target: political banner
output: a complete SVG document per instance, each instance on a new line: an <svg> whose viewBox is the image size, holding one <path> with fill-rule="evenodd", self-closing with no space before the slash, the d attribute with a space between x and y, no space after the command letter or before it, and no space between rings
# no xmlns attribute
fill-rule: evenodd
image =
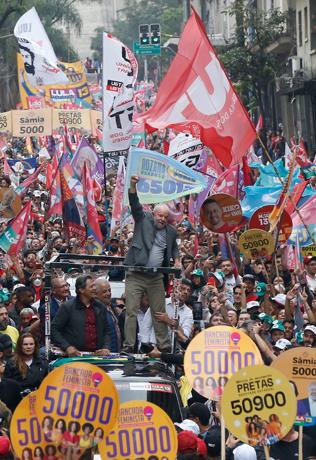
<svg viewBox="0 0 316 460"><path fill-rule="evenodd" d="M64 421L64 425L67 429L68 437L63 434L63 438L69 443L65 447L71 446L71 434L76 436L78 441L86 434L86 430L96 438L96 433L99 433L99 439L107 435L113 427L117 418L119 406L119 397L115 386L108 374L99 367L90 363L74 362L57 367L45 377L37 391L37 395L35 409L41 424L47 418L51 419L54 426L60 418Z"/></svg>
<svg viewBox="0 0 316 460"><path fill-rule="evenodd" d="M188 214L189 221L194 225L196 225L197 224L200 213L201 207L203 203L207 197L213 185L216 178L211 176L206 176L207 182L207 186L203 191L198 194L191 194L189 199Z"/></svg>
<svg viewBox="0 0 316 460"><path fill-rule="evenodd" d="M225 425L233 435L241 441L252 446L268 446L276 443L286 436L292 427L296 416L296 403L291 385L284 374L275 368L262 365L256 365L241 369L230 378L225 387L222 399L221 407Z"/></svg>
<svg viewBox="0 0 316 460"><path fill-rule="evenodd" d="M199 139L195 139L190 134L184 133L180 133L170 142L168 155L184 164L184 165L192 168L196 167L200 158L201 154L203 150L203 145Z"/></svg>
<svg viewBox="0 0 316 460"><path fill-rule="evenodd" d="M254 341L246 334L235 328L227 326L214 326L206 329L193 338L186 350L184 357L184 363L185 375L196 392L208 399L215 400L221 399L224 387L233 374L239 371L239 369L258 364L262 364L262 360L261 355Z"/></svg>
<svg viewBox="0 0 316 460"><path fill-rule="evenodd" d="M301 248L301 250L303 257L310 256L316 256L316 246L314 245L309 245L311 246L306 246Z"/></svg>
<svg viewBox="0 0 316 460"><path fill-rule="evenodd" d="M21 175L26 172L30 174L34 172L37 167L37 158L20 158L15 160L9 159L7 160L8 164L15 173Z"/></svg>
<svg viewBox="0 0 316 460"><path fill-rule="evenodd" d="M242 254L243 254L249 258L256 259L262 257L266 257L271 255L274 251L275 244L273 236L268 232L264 230L258 229L251 229L243 232L239 238L238 243L238 247Z"/></svg>
<svg viewBox="0 0 316 460"><path fill-rule="evenodd" d="M316 227L315 220L314 216L316 215L316 195L314 194L309 197L299 209L300 215L295 211L292 215L293 229L289 241L291 244L295 244L298 236L298 241L300 246L306 246L314 244L316 240ZM305 226L301 220L301 216L304 220ZM306 230L305 224L309 230Z"/></svg>
<svg viewBox="0 0 316 460"><path fill-rule="evenodd" d="M12 131L12 124L11 111L7 112L0 113L0 133L11 133Z"/></svg>
<svg viewBox="0 0 316 460"><path fill-rule="evenodd" d="M24 247L28 225L29 217L30 219L31 206L32 202L30 200L16 216L12 221L8 227L6 228L5 232L0 235L0 248L9 255L15 255L19 253L22 249ZM21 209L21 201L20 196L16 195L18 197L20 209Z"/></svg>
<svg viewBox="0 0 316 460"><path fill-rule="evenodd" d="M110 151L123 151L128 149L131 145L132 133L132 124L134 108L134 86L137 78L138 68L137 60L131 50L121 42L110 34L104 33L103 36L103 135L103 150L107 152Z"/></svg>
<svg viewBox="0 0 316 460"><path fill-rule="evenodd" d="M143 149L132 148L128 156L124 197L124 203L128 204L128 192L131 176L138 176L140 180L137 185L138 196L141 203L160 203L172 200L193 193L199 193L207 187L207 180L203 175L185 166L181 163L165 155Z"/></svg>
<svg viewBox="0 0 316 460"><path fill-rule="evenodd" d="M36 409L37 392L32 392L24 397L18 405L13 413L10 425L10 438L15 455L20 459L44 458L44 452L47 454L52 452L51 446L56 455L57 450L55 444L53 441L53 425L50 426L51 438L47 436L47 431L43 429L42 424L40 423Z"/></svg>
<svg viewBox="0 0 316 460"><path fill-rule="evenodd" d="M200 219L202 224L211 231L218 233L224 233L232 231L237 227L242 220L242 210L239 202L235 197L224 194L215 194L207 198L202 205L200 212Z"/></svg>
<svg viewBox="0 0 316 460"><path fill-rule="evenodd" d="M106 459L134 460L147 459L158 459L167 460L176 458L178 446L177 433L173 422L168 415L158 406L151 402L134 400L122 403L119 410L118 419L113 429L104 440L99 443L98 447L101 458Z"/></svg>
<svg viewBox="0 0 316 460"><path fill-rule="evenodd" d="M53 129L58 131L59 134L62 134L65 126L68 128L84 129L82 130L89 129L91 132L91 127L90 110L86 109L76 110L72 110L55 109L53 112Z"/></svg>
<svg viewBox="0 0 316 460"><path fill-rule="evenodd" d="M24 14L17 22L14 28L14 34L18 41L19 50L24 62L24 71L28 80L32 86L38 86L52 84L68 84L68 80L59 63L55 54L52 46L34 6Z"/></svg>
<svg viewBox="0 0 316 460"><path fill-rule="evenodd" d="M111 227L112 232L118 224L119 225L121 220L123 204L124 191L125 177L125 166L124 157L119 157L119 162L116 181L114 190L113 195L112 204Z"/></svg>
<svg viewBox="0 0 316 460"><path fill-rule="evenodd" d="M52 134L52 113L51 109L47 108L48 109L32 110L12 110L12 132L13 136L17 137L34 136L41 136L46 135L48 136Z"/></svg>
<svg viewBox="0 0 316 460"><path fill-rule="evenodd" d="M87 82L85 70L81 61L77 61L73 63L61 63L65 74L67 75L68 81L66 84L50 84L37 86L33 86L28 79L28 75L25 73L23 60L21 55L17 52L18 79L20 96L23 109L31 108L30 104L37 100L39 103L39 97L42 101L42 103L48 106L59 107L63 108L65 104L74 104L78 107L86 106L90 107L92 100Z"/></svg>
<svg viewBox="0 0 316 460"><path fill-rule="evenodd" d="M102 159L98 155L93 148L89 143L85 137L82 137L79 145L71 161L71 165L74 171L77 175L80 180L82 177L83 170L85 162L87 163L91 176L91 178L96 180L101 186L104 182L104 168Z"/></svg>
<svg viewBox="0 0 316 460"><path fill-rule="evenodd" d="M249 221L249 229L261 229L269 232L270 226L270 222L269 217L271 213L275 206L270 205L266 205L258 209L251 217ZM292 224L292 220L289 214L284 210L281 217L280 221L278 225L279 230L278 233L278 243L282 244L286 243L291 234L293 225Z"/></svg>
<svg viewBox="0 0 316 460"><path fill-rule="evenodd" d="M316 424L316 413L312 407L316 404L316 348L298 347L287 350L280 354L271 364L275 368L281 371L289 380L293 388L297 401L297 411L296 424L298 425L311 426Z"/></svg>
<svg viewBox="0 0 316 460"><path fill-rule="evenodd" d="M94 110L90 110L91 126L91 131L93 135L93 136L98 137L98 132L102 131L103 125L102 116L102 112L100 111Z"/></svg>

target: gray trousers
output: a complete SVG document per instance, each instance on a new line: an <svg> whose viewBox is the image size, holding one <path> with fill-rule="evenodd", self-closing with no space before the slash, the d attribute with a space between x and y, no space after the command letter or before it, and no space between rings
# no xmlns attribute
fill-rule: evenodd
<svg viewBox="0 0 316 460"><path fill-rule="evenodd" d="M149 305L151 310L153 325L158 345L161 350L168 350L170 347L170 342L168 336L168 327L165 323L156 321L154 317L154 313L159 312L165 312L165 291L163 281L163 275L159 273L155 274L133 273L126 273L126 313L124 331L125 338L124 343L124 347L134 347L136 339L137 327L137 315L140 308L140 303L143 293L147 293L149 300Z"/></svg>

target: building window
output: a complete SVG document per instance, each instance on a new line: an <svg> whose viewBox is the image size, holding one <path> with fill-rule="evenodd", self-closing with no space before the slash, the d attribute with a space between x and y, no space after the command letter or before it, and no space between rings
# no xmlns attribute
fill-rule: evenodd
<svg viewBox="0 0 316 460"><path fill-rule="evenodd" d="M302 44L302 13L300 10L298 13L298 44L301 48Z"/></svg>
<svg viewBox="0 0 316 460"><path fill-rule="evenodd" d="M312 1L314 2L310 2L310 28L311 46L311 50L316 50L316 2Z"/></svg>
<svg viewBox="0 0 316 460"><path fill-rule="evenodd" d="M304 39L306 43L308 40L308 9L306 6L304 9Z"/></svg>

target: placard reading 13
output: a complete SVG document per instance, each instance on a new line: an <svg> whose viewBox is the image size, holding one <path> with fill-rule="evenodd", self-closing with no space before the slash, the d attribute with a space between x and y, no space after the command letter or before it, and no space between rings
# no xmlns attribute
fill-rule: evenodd
<svg viewBox="0 0 316 460"><path fill-rule="evenodd" d="M74 362L75 363L66 364L52 371L43 381L37 392L36 411L41 421L47 418L51 419L54 426L58 420L62 419L69 432L78 439L88 434L93 438L102 438L111 430L115 423L118 411L119 401L117 390L112 380L103 370L96 366L88 363Z"/></svg>
<svg viewBox="0 0 316 460"><path fill-rule="evenodd" d="M174 460L177 455L177 434L173 423L167 414L159 407L152 403L145 401L134 401L136 400L120 404L119 414L117 422L113 429L105 439L98 444L98 448L102 459L110 460L128 460L147 459Z"/></svg>
<svg viewBox="0 0 316 460"><path fill-rule="evenodd" d="M277 442L281 439L289 432L293 425L296 414L296 401L294 397L293 390L288 380L279 370L263 365L251 366L241 370L231 377L226 386L223 394L222 403L222 411L226 426L231 432L235 436L243 442L247 443L253 446L258 445L271 445Z"/></svg>
<svg viewBox="0 0 316 460"><path fill-rule="evenodd" d="M262 363L262 359L259 351L256 345L246 334L235 328L227 326L217 326L208 328L197 335L190 343L185 353L184 360L185 375L194 389L200 394L209 399L216 400L220 400L224 387L231 375L237 372L242 368L253 365Z"/></svg>
<svg viewBox="0 0 316 460"><path fill-rule="evenodd" d="M238 247L243 254L250 258L264 257L268 256L272 254L274 250L274 241L272 235L266 231L258 229L254 229L243 232L238 241Z"/></svg>

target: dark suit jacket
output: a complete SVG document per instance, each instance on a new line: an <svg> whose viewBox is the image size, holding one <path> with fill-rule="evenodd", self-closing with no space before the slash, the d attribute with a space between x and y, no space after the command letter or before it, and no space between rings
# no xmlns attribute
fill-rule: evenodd
<svg viewBox="0 0 316 460"><path fill-rule="evenodd" d="M65 350L70 346L74 346L80 351L85 351L85 312L86 306L81 303L79 298L77 297L65 302L60 306L52 323L51 328L51 336L53 344ZM96 314L97 337L97 349L110 348L110 332L105 307L99 300L92 300L92 306Z"/></svg>
<svg viewBox="0 0 316 460"><path fill-rule="evenodd" d="M124 262L125 265L132 266L146 266L149 256L150 251L153 245L155 238L155 227L153 215L150 213L144 212L138 198L137 193L129 193L129 199L131 210L135 223L134 233L132 243ZM174 259L179 256L178 246L176 241L177 235L176 229L167 223L166 230L167 246L163 263L163 266L170 266L170 258Z"/></svg>

